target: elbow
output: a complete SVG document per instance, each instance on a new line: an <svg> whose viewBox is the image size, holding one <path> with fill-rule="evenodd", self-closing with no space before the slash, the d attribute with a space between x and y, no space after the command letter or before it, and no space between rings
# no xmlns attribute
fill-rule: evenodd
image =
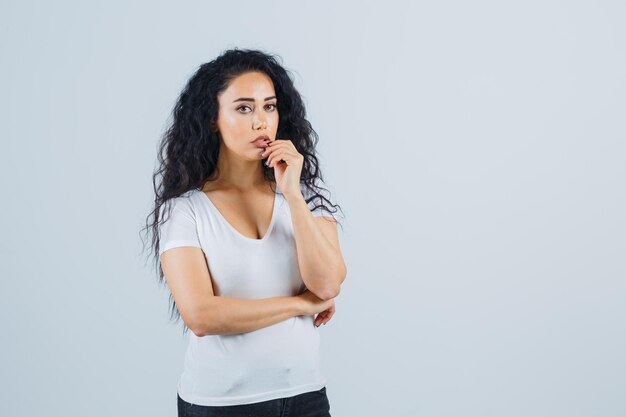
<svg viewBox="0 0 626 417"><path fill-rule="evenodd" d="M338 296L340 292L340 286L335 286L337 287L330 288L323 291L321 293L318 297L326 301L334 298Z"/></svg>
<svg viewBox="0 0 626 417"><path fill-rule="evenodd" d="M212 335L217 335L222 334L215 328L210 327L205 324L205 325L196 324L194 327L190 327L190 330L198 337L202 337Z"/></svg>
<svg viewBox="0 0 626 417"><path fill-rule="evenodd" d="M195 336L200 337L206 336L210 334L210 332L208 328L204 325L203 325L201 321L197 319L195 319L190 322L188 326L190 330L194 333Z"/></svg>
<svg viewBox="0 0 626 417"><path fill-rule="evenodd" d="M212 321L207 319L207 317L210 317L207 310L199 309L194 313L189 321L189 328L197 337L201 337L210 335L214 334L214 330L207 324Z"/></svg>
<svg viewBox="0 0 626 417"><path fill-rule="evenodd" d="M326 301L335 298L339 295L341 285L345 279L346 274L344 269L343 273L341 275L341 279L339 280L337 284L320 291L320 294L316 294L318 297Z"/></svg>
<svg viewBox="0 0 626 417"><path fill-rule="evenodd" d="M201 329L195 326L192 328L191 326L190 329L196 337L203 337L209 334L202 329Z"/></svg>

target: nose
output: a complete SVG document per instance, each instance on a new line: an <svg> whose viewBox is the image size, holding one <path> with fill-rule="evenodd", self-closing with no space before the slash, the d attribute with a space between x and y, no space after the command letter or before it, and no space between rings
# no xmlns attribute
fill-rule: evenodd
<svg viewBox="0 0 626 417"><path fill-rule="evenodd" d="M263 129L267 128L267 122L265 118L263 117L258 117L254 119L253 124L253 128L256 129L263 128Z"/></svg>

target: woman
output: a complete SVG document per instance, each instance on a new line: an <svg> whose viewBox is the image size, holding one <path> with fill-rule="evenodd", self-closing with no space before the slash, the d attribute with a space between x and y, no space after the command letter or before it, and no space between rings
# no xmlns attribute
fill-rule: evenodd
<svg viewBox="0 0 626 417"><path fill-rule="evenodd" d="M181 94L173 112L173 123L164 136L159 155L160 166L155 175L156 206L152 213L153 249L159 256L157 262L160 281L167 280L173 308L191 331L183 372L178 382L178 415L211 416L330 416L324 376L321 372L319 326L328 322L335 312L334 300L347 273L338 240L337 222L322 201L334 206L315 183L321 176L315 154L316 134L306 119L303 102L288 73L273 57L260 51L234 49L201 66L188 82ZM157 175L163 179L157 190Z"/></svg>

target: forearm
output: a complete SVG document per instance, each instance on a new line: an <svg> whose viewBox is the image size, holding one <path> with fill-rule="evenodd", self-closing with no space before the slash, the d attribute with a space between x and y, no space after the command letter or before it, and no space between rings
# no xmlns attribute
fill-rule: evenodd
<svg viewBox="0 0 626 417"><path fill-rule="evenodd" d="M298 193L297 195L288 197L297 252L298 264L303 281L308 289L322 299L327 299L335 297L345 274L343 262L339 248L332 245L320 230L315 217L311 212L302 194Z"/></svg>
<svg viewBox="0 0 626 417"><path fill-rule="evenodd" d="M259 299L245 299L217 296L212 296L198 315L199 319L197 326L200 330L201 335L223 335L249 332L263 328L288 319L295 316L301 315L301 300L295 296L281 296Z"/></svg>

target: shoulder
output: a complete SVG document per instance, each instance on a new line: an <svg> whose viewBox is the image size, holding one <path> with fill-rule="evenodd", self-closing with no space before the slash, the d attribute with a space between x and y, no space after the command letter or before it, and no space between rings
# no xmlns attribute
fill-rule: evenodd
<svg viewBox="0 0 626 417"><path fill-rule="evenodd" d="M197 194L201 192L200 190L193 189L188 191L187 191L176 197L170 199L173 204L184 206L192 206L195 201Z"/></svg>
<svg viewBox="0 0 626 417"><path fill-rule="evenodd" d="M163 205L164 210L169 210L182 211L192 215L196 214L195 213L195 206L198 195L202 190L192 189L176 197L171 198L165 201Z"/></svg>

